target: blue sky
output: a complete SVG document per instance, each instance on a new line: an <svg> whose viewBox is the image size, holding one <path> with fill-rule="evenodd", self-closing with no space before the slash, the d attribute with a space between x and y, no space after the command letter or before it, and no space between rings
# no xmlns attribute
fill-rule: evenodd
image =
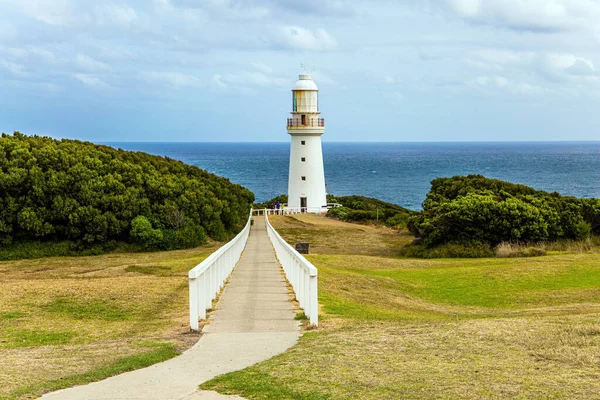
<svg viewBox="0 0 600 400"><path fill-rule="evenodd" d="M325 141L443 141L600 140L600 1L596 0L347 0L0 0L0 130L107 142L116 141L288 141L284 124L291 107L291 88L303 63L308 64L320 89L321 110L326 121Z"/></svg>

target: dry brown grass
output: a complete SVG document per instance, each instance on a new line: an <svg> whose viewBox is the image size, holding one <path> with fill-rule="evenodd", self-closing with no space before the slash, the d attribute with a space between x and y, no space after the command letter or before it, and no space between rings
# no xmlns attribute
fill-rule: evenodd
<svg viewBox="0 0 600 400"><path fill-rule="evenodd" d="M181 351L188 348L197 341L198 335L189 333L187 290L187 271L200 262L216 248L215 244L209 247L168 252L111 254L88 257L54 258L0 262L0 378L0 399L20 388L91 371L120 359L149 351L145 343L152 341L172 343Z"/></svg>
<svg viewBox="0 0 600 400"><path fill-rule="evenodd" d="M291 216L270 216L270 221L273 226L282 236L285 240L292 244L300 242L310 242L310 254L352 254L386 256L394 256L398 255L400 247L411 242L414 238L405 230L399 232L394 229L383 226L375 225L351 224L325 217L321 217L311 214L299 214Z"/></svg>
<svg viewBox="0 0 600 400"><path fill-rule="evenodd" d="M320 324L318 330L305 333L298 345L281 355L242 371L225 375L203 385L223 393L237 393L251 399L439 399L536 398L585 399L600 398L600 284L598 278L600 258L597 254L554 254L544 257L435 260L417 260L394 257L394 243L403 243L403 235L378 228L340 222L308 215L271 219L273 224L291 244L304 238L311 242L310 260L319 268Z"/></svg>

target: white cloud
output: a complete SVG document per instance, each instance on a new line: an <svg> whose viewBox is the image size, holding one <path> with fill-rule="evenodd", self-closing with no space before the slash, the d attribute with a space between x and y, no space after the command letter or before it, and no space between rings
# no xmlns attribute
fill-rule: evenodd
<svg viewBox="0 0 600 400"><path fill-rule="evenodd" d="M91 21L89 14L78 11L74 5L70 0L21 0L13 2L8 0L4 0L0 3L5 3L21 11L24 15L49 25L62 27L81 26L89 24Z"/></svg>
<svg viewBox="0 0 600 400"><path fill-rule="evenodd" d="M11 24L6 21L4 21L0 26L0 40L3 40L7 42L15 38L17 34L17 31L15 27Z"/></svg>
<svg viewBox="0 0 600 400"><path fill-rule="evenodd" d="M102 62L98 61L91 57L83 54L77 54L75 61L78 66L84 69L91 71L97 71L106 70L110 69L108 65Z"/></svg>
<svg viewBox="0 0 600 400"><path fill-rule="evenodd" d="M505 50L486 49L474 53L466 60L467 64L478 69L499 73L499 72L526 75L530 75L534 74L553 82L570 79L576 80L582 77L589 76L596 76L597 74L593 61L587 58L567 53L554 53L523 51L524 52Z"/></svg>
<svg viewBox="0 0 600 400"><path fill-rule="evenodd" d="M386 99L387 97L389 103L395 106L397 106L401 104L405 101L405 97L402 93L398 92L393 92L389 93L386 93Z"/></svg>
<svg viewBox="0 0 600 400"><path fill-rule="evenodd" d="M270 66L264 64L264 63L259 62L255 62L251 65L259 71L266 74L270 74L274 71L273 70Z"/></svg>
<svg viewBox="0 0 600 400"><path fill-rule="evenodd" d="M496 26L510 29L534 31L548 31L552 32L570 29L580 29L597 30L597 22L600 17L600 2L593 0L445 0L446 7L455 15L471 22Z"/></svg>
<svg viewBox="0 0 600 400"><path fill-rule="evenodd" d="M515 95L538 95L548 93L551 91L543 87L523 82L515 82L510 80L503 76L479 76L467 82L467 86L486 94L509 93Z"/></svg>
<svg viewBox="0 0 600 400"><path fill-rule="evenodd" d="M105 5L105 6L97 8L95 13L97 22L100 25L110 26L114 25L127 27L133 24L137 20L138 16L135 10L130 7L123 5Z"/></svg>
<svg viewBox="0 0 600 400"><path fill-rule="evenodd" d="M252 71L245 71L240 73L218 74L213 75L213 83L222 88L231 87L239 88L240 87L263 86L274 86L281 87L289 84L288 80L260 72Z"/></svg>
<svg viewBox="0 0 600 400"><path fill-rule="evenodd" d="M93 75L87 74L77 73L73 75L76 80L77 80L86 86L94 88L100 88L104 89L109 87L109 85L105 82Z"/></svg>
<svg viewBox="0 0 600 400"><path fill-rule="evenodd" d="M201 85L201 80L194 75L176 72L165 72L150 71L146 72L141 72L140 77L145 81L150 83L167 84L167 85L180 88L181 87L185 87L196 86Z"/></svg>
<svg viewBox="0 0 600 400"><path fill-rule="evenodd" d="M296 26L284 26L279 29L274 36L274 40L276 44L286 48L303 50L324 51L335 49L337 46L337 40L324 29L315 29L314 31Z"/></svg>
<svg viewBox="0 0 600 400"><path fill-rule="evenodd" d="M27 77L29 74L25 71L25 67L22 65L6 61L4 61L0 60L0 66L12 74L13 76L21 78Z"/></svg>

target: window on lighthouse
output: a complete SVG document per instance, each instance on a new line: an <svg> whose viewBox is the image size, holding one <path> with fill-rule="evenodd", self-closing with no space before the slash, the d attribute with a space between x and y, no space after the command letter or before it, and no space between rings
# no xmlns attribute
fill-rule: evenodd
<svg viewBox="0 0 600 400"><path fill-rule="evenodd" d="M297 110L297 94L294 90L293 92L293 111L296 112Z"/></svg>
<svg viewBox="0 0 600 400"><path fill-rule="evenodd" d="M305 162L306 160L306 158L305 157L301 157L301 162Z"/></svg>
<svg viewBox="0 0 600 400"><path fill-rule="evenodd" d="M306 177L304 176L302 176L301 179L302 181L306 181Z"/></svg>

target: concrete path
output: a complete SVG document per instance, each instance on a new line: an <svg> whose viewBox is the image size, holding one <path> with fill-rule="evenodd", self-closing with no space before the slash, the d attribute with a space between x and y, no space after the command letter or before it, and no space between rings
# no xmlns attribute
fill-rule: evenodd
<svg viewBox="0 0 600 400"><path fill-rule="evenodd" d="M224 396L213 392L197 391L198 385L219 375L242 369L281 353L296 343L299 336L299 325L288 297L288 291L266 231L264 219L260 217L255 219L245 250L209 320L198 343L180 356L146 368L126 373L98 382L46 394L42 399L89 400L131 400L135 399L156 400L184 399L189 400L240 399L234 396Z"/></svg>

